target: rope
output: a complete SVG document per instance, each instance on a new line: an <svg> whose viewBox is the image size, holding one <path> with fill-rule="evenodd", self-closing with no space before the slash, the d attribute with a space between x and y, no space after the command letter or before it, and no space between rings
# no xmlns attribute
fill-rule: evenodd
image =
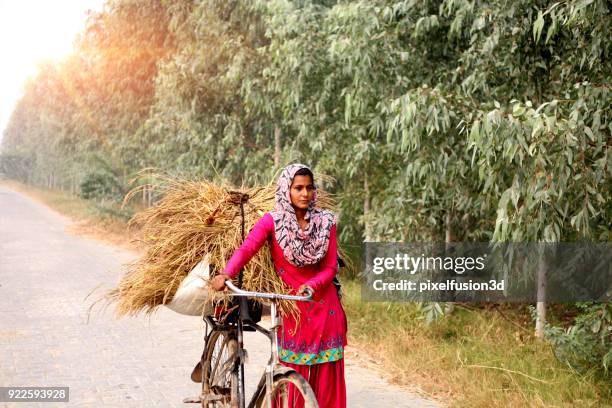
<svg viewBox="0 0 612 408"><path fill-rule="evenodd" d="M244 242L245 236L245 225L244 206L244 202L248 199L248 195L241 197L240 202L241 227L241 241ZM238 287L242 288L243 272L244 268L241 268L239 275L238 282Z"/></svg>

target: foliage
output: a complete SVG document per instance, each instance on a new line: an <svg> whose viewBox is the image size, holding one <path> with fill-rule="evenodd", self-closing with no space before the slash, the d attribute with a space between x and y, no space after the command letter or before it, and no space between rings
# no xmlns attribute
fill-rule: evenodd
<svg viewBox="0 0 612 408"><path fill-rule="evenodd" d="M556 326L549 326L546 331L546 337L555 347L555 354L560 361L577 370L583 372L594 368L603 372L609 376L612 365L612 306L608 303L586 303L577 305L582 311L573 324L566 329Z"/></svg>
<svg viewBox="0 0 612 408"><path fill-rule="evenodd" d="M440 397L451 407L574 407L609 407L612 400L612 390L609 377L602 377L592 370L584 373L573 370L558 361L550 350L550 345L533 338L522 322L529 325L529 319L516 306L508 304L490 308L471 310L457 307L453 315L429 324L420 319L421 312L414 303L380 302L362 302L360 283L350 282L344 285L345 294L343 301L349 320L349 343L359 349L359 355L352 358L363 358L383 362L385 370L400 384L408 386L418 384L425 393Z"/></svg>
<svg viewBox="0 0 612 408"><path fill-rule="evenodd" d="M33 166L33 157L27 153L22 153L14 150L7 153L0 153L0 175L9 176L16 180L26 183L28 182L29 171Z"/></svg>
<svg viewBox="0 0 612 408"><path fill-rule="evenodd" d="M3 154L21 154L30 157L33 165L28 169L27 180L31 183L75 191L88 167L86 157L97 153L111 163L115 172L125 175L121 183L126 184L126 176L137 171L147 163L142 160L144 144L137 137L149 110L154 93L154 81L157 70L157 62L173 51L172 40L168 34L166 9L157 1L153 0L110 1L104 10L90 15L86 29L77 40L75 53L63 61L56 63L46 62L40 65L38 74L26 84L24 95L15 108L3 137Z"/></svg>
<svg viewBox="0 0 612 408"><path fill-rule="evenodd" d="M244 2L209 0L195 4L188 2L178 2L170 7L172 18L170 24L173 35L180 41L181 47L173 57L160 64L160 71L156 81L155 101L143 133L149 147L148 154L152 163L161 169L181 176L197 176L212 179L218 175L235 183L264 183L270 179L271 144L271 126L248 110L241 96L241 89L243 82L256 79L261 56L256 52L263 42L263 31L256 15L249 13Z"/></svg>
<svg viewBox="0 0 612 408"><path fill-rule="evenodd" d="M86 199L101 199L122 196L120 186L116 178L110 173L102 171L93 171L86 174L80 185L80 196Z"/></svg>

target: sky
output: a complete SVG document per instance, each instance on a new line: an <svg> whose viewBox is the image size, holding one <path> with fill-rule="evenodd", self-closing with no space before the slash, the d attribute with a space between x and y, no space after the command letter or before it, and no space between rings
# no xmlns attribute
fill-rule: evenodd
<svg viewBox="0 0 612 408"><path fill-rule="evenodd" d="M35 74L38 62L42 60L58 60L70 54L75 36L84 28L87 10L101 10L105 0L0 0L0 140L15 105L22 94L24 84L27 78Z"/></svg>

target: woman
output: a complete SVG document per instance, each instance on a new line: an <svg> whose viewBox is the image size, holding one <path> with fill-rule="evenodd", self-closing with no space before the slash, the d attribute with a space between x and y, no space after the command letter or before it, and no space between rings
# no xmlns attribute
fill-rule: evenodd
<svg viewBox="0 0 612 408"><path fill-rule="evenodd" d="M307 166L293 163L285 168L278 179L274 210L264 215L255 225L239 249L234 253L221 274L212 279L211 284L215 290L223 289L225 281L236 276L242 268L266 242L270 242L270 249L276 272L291 289L292 293L303 294L310 288L314 294L312 302L297 302L300 317L296 320L293 316L283 316L283 328L279 333L279 354L282 364L294 369L310 383L321 408L346 408L346 387L344 379L343 350L347 343L346 338L347 325L346 318L335 287L332 283L337 271L336 217L333 213L315 207L317 197L313 174Z"/></svg>

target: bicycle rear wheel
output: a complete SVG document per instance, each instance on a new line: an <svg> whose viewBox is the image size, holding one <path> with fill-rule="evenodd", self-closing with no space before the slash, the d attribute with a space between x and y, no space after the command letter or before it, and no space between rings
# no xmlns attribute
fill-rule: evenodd
<svg viewBox="0 0 612 408"><path fill-rule="evenodd" d="M206 343L206 348L202 360L202 388L201 403L203 408L232 408L238 406L238 375L236 362L238 357L238 343L233 333L226 331L212 331L209 336Z"/></svg>
<svg viewBox="0 0 612 408"><path fill-rule="evenodd" d="M308 382L300 375L294 371L290 371L280 375L276 375L273 382L272 393L272 404L273 408L293 408L297 407L312 408L318 408L318 404L314 393ZM266 408L266 392L262 392L257 400L256 407L261 408Z"/></svg>

